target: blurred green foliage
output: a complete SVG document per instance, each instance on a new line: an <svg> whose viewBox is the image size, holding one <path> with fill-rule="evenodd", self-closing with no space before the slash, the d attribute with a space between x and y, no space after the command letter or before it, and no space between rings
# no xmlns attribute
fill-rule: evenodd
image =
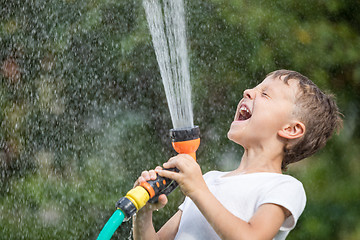
<svg viewBox="0 0 360 240"><path fill-rule="evenodd" d="M0 123L0 171L0 239L95 239L114 209L115 202L132 187L133 183L142 170L152 168L167 160L175 152L171 149L168 133L171 122L156 60L142 5L140 0L46 0L2 0L0 4ZM267 73L280 68L296 70L311 78L320 87L335 94L344 117L344 128L340 135L333 138L325 149L314 156L290 167L289 172L302 181L307 192L308 204L295 229L290 234L288 239L360 239L360 160L359 107L360 97L360 3L354 0L289 0L271 1L221 0L199 1L186 1L187 26L195 122L202 130L202 144L198 152L198 160L204 172L214 169L227 170L236 167L241 157L241 149L227 140L226 134L243 91L261 81ZM155 224L157 229L175 212L183 197L178 189L170 197L170 205L155 214ZM116 233L117 239L129 239L131 223L126 221Z"/></svg>

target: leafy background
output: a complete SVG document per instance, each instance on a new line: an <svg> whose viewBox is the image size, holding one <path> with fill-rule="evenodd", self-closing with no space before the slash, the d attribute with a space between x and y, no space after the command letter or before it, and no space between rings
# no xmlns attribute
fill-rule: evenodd
<svg viewBox="0 0 360 240"><path fill-rule="evenodd" d="M95 239L114 209L115 202L132 187L134 181L142 171L159 165L175 154L170 145L168 130L172 127L163 88L141 0L0 0L0 7L0 160L0 239ZM360 3L354 0L281 0L277 1L245 0L186 1L187 31L195 122L200 127L202 143L198 151L198 159L204 173L212 169L229 170L237 167L243 151L225 137L243 90L260 82L268 72L278 69L291 69L301 72L322 88L335 94L344 118L344 129L328 143L327 147L314 156L290 167L289 172L304 183L308 199L307 206L296 227L287 239L360 239L360 163L359 159L360 47ZM155 214L155 225L158 229L174 212L184 198L178 189L170 197L170 204ZM131 222L126 222L117 231L113 239L127 239L131 237Z"/></svg>

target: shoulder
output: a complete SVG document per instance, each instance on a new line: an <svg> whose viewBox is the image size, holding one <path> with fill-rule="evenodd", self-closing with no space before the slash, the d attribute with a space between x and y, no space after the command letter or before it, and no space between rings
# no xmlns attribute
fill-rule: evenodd
<svg viewBox="0 0 360 240"><path fill-rule="evenodd" d="M301 182L299 180L292 176L285 174L277 174L277 181L284 183L288 183L294 185L303 186Z"/></svg>
<svg viewBox="0 0 360 240"><path fill-rule="evenodd" d="M297 190L298 191L303 191L304 193L304 188L302 183L294 177L293 177L289 175L274 173L268 172L260 172L258 173L248 174L244 175L244 179L248 181L250 183L248 184L260 185L266 192L266 190L270 190L275 188L284 189L293 188Z"/></svg>
<svg viewBox="0 0 360 240"><path fill-rule="evenodd" d="M218 171L212 170L214 171L210 171L204 174L203 176L205 180L210 180L218 178L224 175L225 174L227 173L225 172Z"/></svg>
<svg viewBox="0 0 360 240"><path fill-rule="evenodd" d="M290 195L293 196L297 196L305 199L305 190L302 183L297 179L296 178L289 175L281 174L275 174L275 175L268 179L267 183L269 191L269 193L276 194L284 194L288 196Z"/></svg>
<svg viewBox="0 0 360 240"><path fill-rule="evenodd" d="M304 194L305 194L304 186L303 185L299 180L294 177L289 175L281 174L277 180L277 184L283 188L292 188Z"/></svg>

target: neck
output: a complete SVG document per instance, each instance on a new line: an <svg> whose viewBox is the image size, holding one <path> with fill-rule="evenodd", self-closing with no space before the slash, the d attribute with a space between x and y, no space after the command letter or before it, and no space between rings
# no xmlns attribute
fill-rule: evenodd
<svg viewBox="0 0 360 240"><path fill-rule="evenodd" d="M282 161L283 157L283 151L274 151L274 149L280 149L276 148L269 147L265 148L259 147L261 148L245 148L244 151L241 162L238 168L233 172L240 173L246 173L263 172L267 172L282 173L281 166Z"/></svg>

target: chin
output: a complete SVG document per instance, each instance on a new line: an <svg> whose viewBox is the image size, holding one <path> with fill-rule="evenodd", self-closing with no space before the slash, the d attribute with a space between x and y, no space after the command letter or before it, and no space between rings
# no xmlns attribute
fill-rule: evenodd
<svg viewBox="0 0 360 240"><path fill-rule="evenodd" d="M244 144L246 141L247 140L243 138L245 137L246 139L246 133L242 131L241 132L242 128L240 129L233 126L231 126L227 134L228 139L239 145L244 146Z"/></svg>
<svg viewBox="0 0 360 240"><path fill-rule="evenodd" d="M235 134L237 133L231 130L233 129L230 129L227 134L228 139L238 144L240 144L238 140L239 137L237 135L239 134Z"/></svg>
<svg viewBox="0 0 360 240"><path fill-rule="evenodd" d="M227 134L228 139L231 140L232 140L232 136L231 131L230 129Z"/></svg>
<svg viewBox="0 0 360 240"><path fill-rule="evenodd" d="M233 121L230 126L230 128L227 134L228 138L231 140L232 140L238 136L241 135L242 129L243 131L244 126L242 126L240 122Z"/></svg>

